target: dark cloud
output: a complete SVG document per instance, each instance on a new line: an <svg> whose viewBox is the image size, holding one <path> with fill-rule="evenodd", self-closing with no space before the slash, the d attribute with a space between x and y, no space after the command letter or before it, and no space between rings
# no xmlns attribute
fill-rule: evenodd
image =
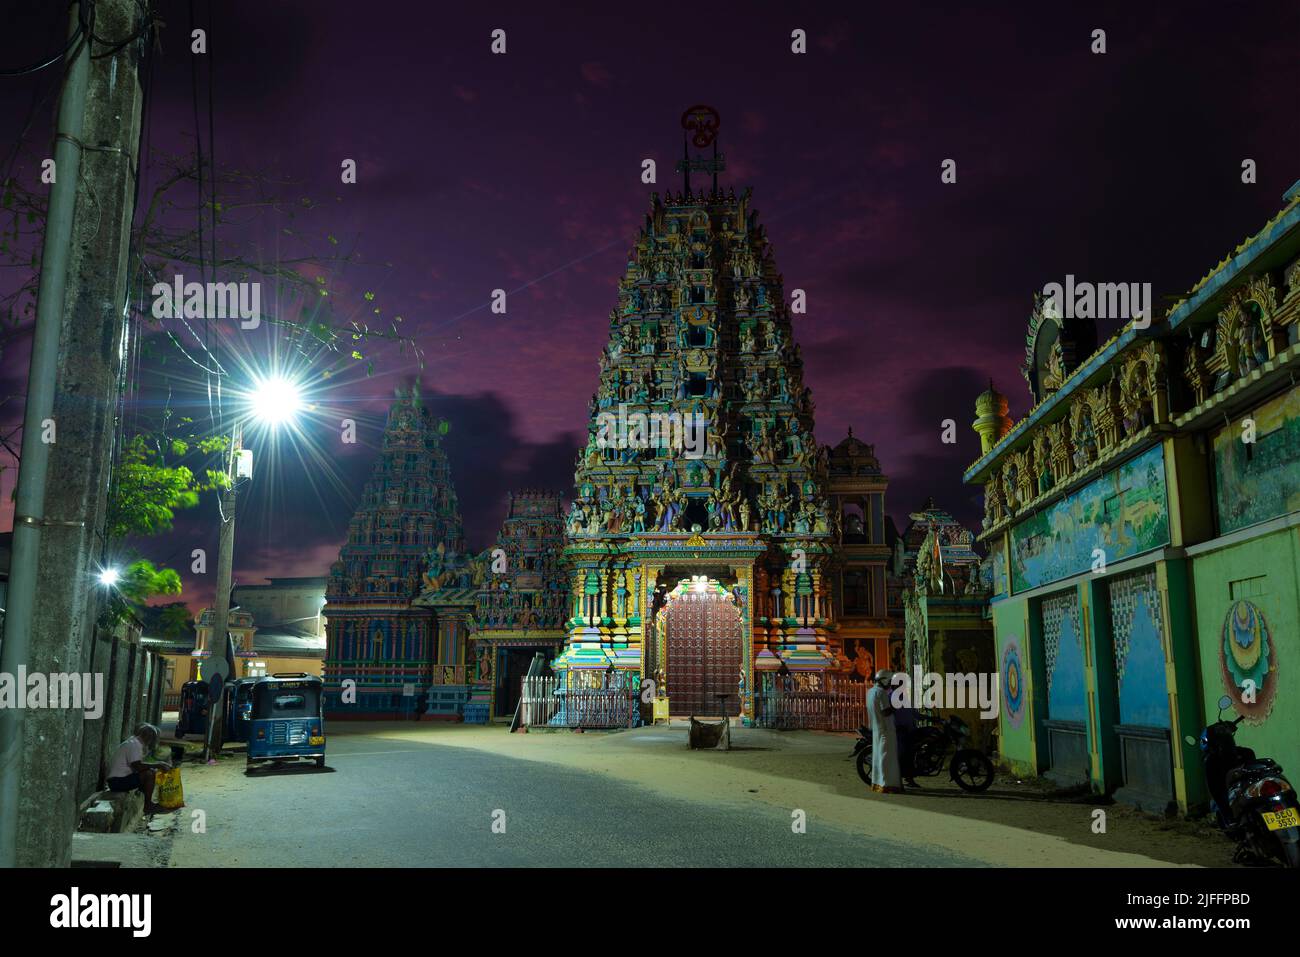
<svg viewBox="0 0 1300 957"><path fill-rule="evenodd" d="M953 366L919 371L910 377L910 384L902 396L906 431L916 439L908 444L908 450L890 470L889 507L901 529L905 526L908 513L919 508L930 498L975 530L982 513L982 493L961 482L962 471L981 454L979 438L972 428L974 397L987 388L988 383L979 370L969 367ZM950 420L955 427L955 444L944 444L945 423Z"/></svg>

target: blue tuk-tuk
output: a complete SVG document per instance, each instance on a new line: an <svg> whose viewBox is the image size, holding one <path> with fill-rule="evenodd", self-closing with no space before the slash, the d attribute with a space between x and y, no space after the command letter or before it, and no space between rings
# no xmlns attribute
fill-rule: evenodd
<svg viewBox="0 0 1300 957"><path fill-rule="evenodd" d="M251 676L237 679L227 685L228 705L226 712L226 735L225 740L233 742L247 742L252 708L252 690L259 677Z"/></svg>
<svg viewBox="0 0 1300 957"><path fill-rule="evenodd" d="M208 707L209 687L207 682L200 680L192 680L182 684L178 718L176 726L175 737L179 740L189 733L206 734L208 718Z"/></svg>
<svg viewBox="0 0 1300 957"><path fill-rule="evenodd" d="M323 713L323 682L319 677L303 673L262 676L252 686L250 719L248 723L247 765L250 769L256 762L315 757L317 767L324 767L325 741Z"/></svg>

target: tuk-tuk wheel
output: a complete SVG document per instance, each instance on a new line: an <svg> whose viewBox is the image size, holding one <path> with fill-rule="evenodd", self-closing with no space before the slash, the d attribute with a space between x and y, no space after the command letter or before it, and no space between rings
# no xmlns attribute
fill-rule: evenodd
<svg viewBox="0 0 1300 957"><path fill-rule="evenodd" d="M325 760L324 756L320 756L315 759L316 766L319 768L325 768Z"/></svg>

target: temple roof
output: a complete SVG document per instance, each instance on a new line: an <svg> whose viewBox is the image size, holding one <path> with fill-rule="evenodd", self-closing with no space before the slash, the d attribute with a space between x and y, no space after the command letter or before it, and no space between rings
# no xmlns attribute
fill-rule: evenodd
<svg viewBox="0 0 1300 957"><path fill-rule="evenodd" d="M865 473L881 473L880 464L874 454L874 447L854 436L851 426L846 437L829 451L829 470L832 475L855 475Z"/></svg>
<svg viewBox="0 0 1300 957"><path fill-rule="evenodd" d="M1295 253L1292 247L1281 242L1300 231L1300 191L1298 183L1286 192L1283 208L1256 233L1246 238L1235 250L1195 284L1187 295L1170 307L1162 317L1153 317L1149 329L1138 328L1133 320L1128 321L1110 338L1069 372L1057 390L1036 399L1035 405L988 451L983 454L964 471L963 482L981 482L992 465L1014 446L1023 444L1028 434L1041 422L1056 415L1073 394L1138 339L1168 336L1198 313L1212 319L1219 300L1244 273L1264 267L1275 268Z"/></svg>
<svg viewBox="0 0 1300 957"><path fill-rule="evenodd" d="M449 587L431 590L424 590L411 604L418 606L463 605L473 606L476 602L480 590L476 587Z"/></svg>

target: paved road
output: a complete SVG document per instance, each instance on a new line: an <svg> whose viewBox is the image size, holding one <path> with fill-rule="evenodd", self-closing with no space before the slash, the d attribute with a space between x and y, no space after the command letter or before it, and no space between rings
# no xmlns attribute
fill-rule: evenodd
<svg viewBox="0 0 1300 957"><path fill-rule="evenodd" d="M186 776L187 812L204 811L207 833L194 834L184 811L173 849L172 866L351 866L930 866L975 865L979 862L939 850L847 831L809 818L805 834L793 833L790 812L764 804L669 798L595 774L463 748L371 737L362 732L331 735L327 771L305 766L244 776L242 758L214 768L198 767ZM496 811L504 812L504 834L492 831Z"/></svg>

